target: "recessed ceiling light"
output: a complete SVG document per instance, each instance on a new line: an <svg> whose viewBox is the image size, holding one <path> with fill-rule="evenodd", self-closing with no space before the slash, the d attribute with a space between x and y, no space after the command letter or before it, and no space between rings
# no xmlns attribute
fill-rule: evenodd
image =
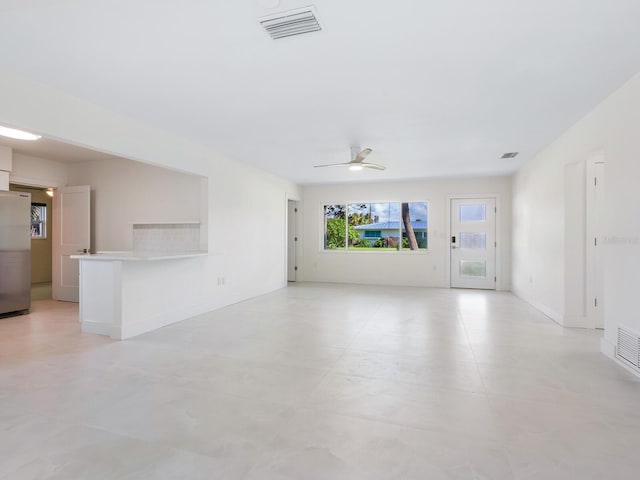
<svg viewBox="0 0 640 480"><path fill-rule="evenodd" d="M41 138L41 136L27 132L11 128L0 126L0 135L15 139L24 140L37 140Z"/></svg>
<svg viewBox="0 0 640 480"><path fill-rule="evenodd" d="M504 159L515 158L518 154L520 152L506 152L508 153L504 153L501 158Z"/></svg>

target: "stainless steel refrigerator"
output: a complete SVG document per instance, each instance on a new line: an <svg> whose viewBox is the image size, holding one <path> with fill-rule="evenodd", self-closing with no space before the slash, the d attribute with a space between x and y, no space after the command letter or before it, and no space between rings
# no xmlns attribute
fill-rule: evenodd
<svg viewBox="0 0 640 480"><path fill-rule="evenodd" d="M11 312L22 313L29 310L31 305L31 236L30 232L31 222L31 197L30 193L0 191L0 315L3 316Z"/></svg>

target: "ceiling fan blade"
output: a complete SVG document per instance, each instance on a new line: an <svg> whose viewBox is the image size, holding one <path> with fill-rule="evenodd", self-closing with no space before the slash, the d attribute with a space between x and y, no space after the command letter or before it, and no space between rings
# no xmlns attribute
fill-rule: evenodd
<svg viewBox="0 0 640 480"><path fill-rule="evenodd" d="M353 163L361 163L371 152L372 154L372 149L368 148L367 148L363 150L350 162Z"/></svg>
<svg viewBox="0 0 640 480"><path fill-rule="evenodd" d="M366 168L378 170L384 170L387 168L382 165L366 162L363 161L373 151L370 147L360 151L360 147L356 146L351 147L352 159L350 162L333 164L319 165L314 166L314 168L337 167L348 167L352 170L361 170L362 168Z"/></svg>
<svg viewBox="0 0 640 480"><path fill-rule="evenodd" d="M317 165L313 167L315 168L334 167L345 167L350 165L350 163L337 163L339 164L335 164Z"/></svg>
<svg viewBox="0 0 640 480"><path fill-rule="evenodd" d="M361 165L366 168L374 169L379 170L384 170L387 168L384 166L380 165L366 162L362 162Z"/></svg>

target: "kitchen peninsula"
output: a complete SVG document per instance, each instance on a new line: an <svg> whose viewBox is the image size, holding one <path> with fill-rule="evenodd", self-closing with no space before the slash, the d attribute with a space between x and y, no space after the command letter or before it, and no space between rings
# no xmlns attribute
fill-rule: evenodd
<svg viewBox="0 0 640 480"><path fill-rule="evenodd" d="M80 278L80 319L83 332L108 335L115 339L126 339L187 318L199 312L198 305L194 305L193 312L184 308L184 300L193 294L193 289L202 288L190 282L193 272L206 266L202 257L208 257L208 252L199 251L199 224L194 221L174 224L133 224L133 251L121 252L100 252L96 254L74 255L70 257L79 260Z"/></svg>

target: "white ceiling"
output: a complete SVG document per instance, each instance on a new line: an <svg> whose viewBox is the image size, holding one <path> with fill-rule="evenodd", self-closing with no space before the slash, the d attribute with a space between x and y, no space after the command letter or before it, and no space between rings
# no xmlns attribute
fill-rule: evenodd
<svg viewBox="0 0 640 480"><path fill-rule="evenodd" d="M543 148L640 69L640 0L449 0L437 2L424 0L314 0L324 31L275 41L259 28L258 16L310 4L311 0L109 0L0 0L0 62L3 66L86 99L300 183L403 179L439 176L509 174ZM375 149L368 161L387 165L387 171L353 172L337 169L314 170L312 165L348 161L352 143ZM521 151L515 160L500 160L502 152Z"/></svg>

